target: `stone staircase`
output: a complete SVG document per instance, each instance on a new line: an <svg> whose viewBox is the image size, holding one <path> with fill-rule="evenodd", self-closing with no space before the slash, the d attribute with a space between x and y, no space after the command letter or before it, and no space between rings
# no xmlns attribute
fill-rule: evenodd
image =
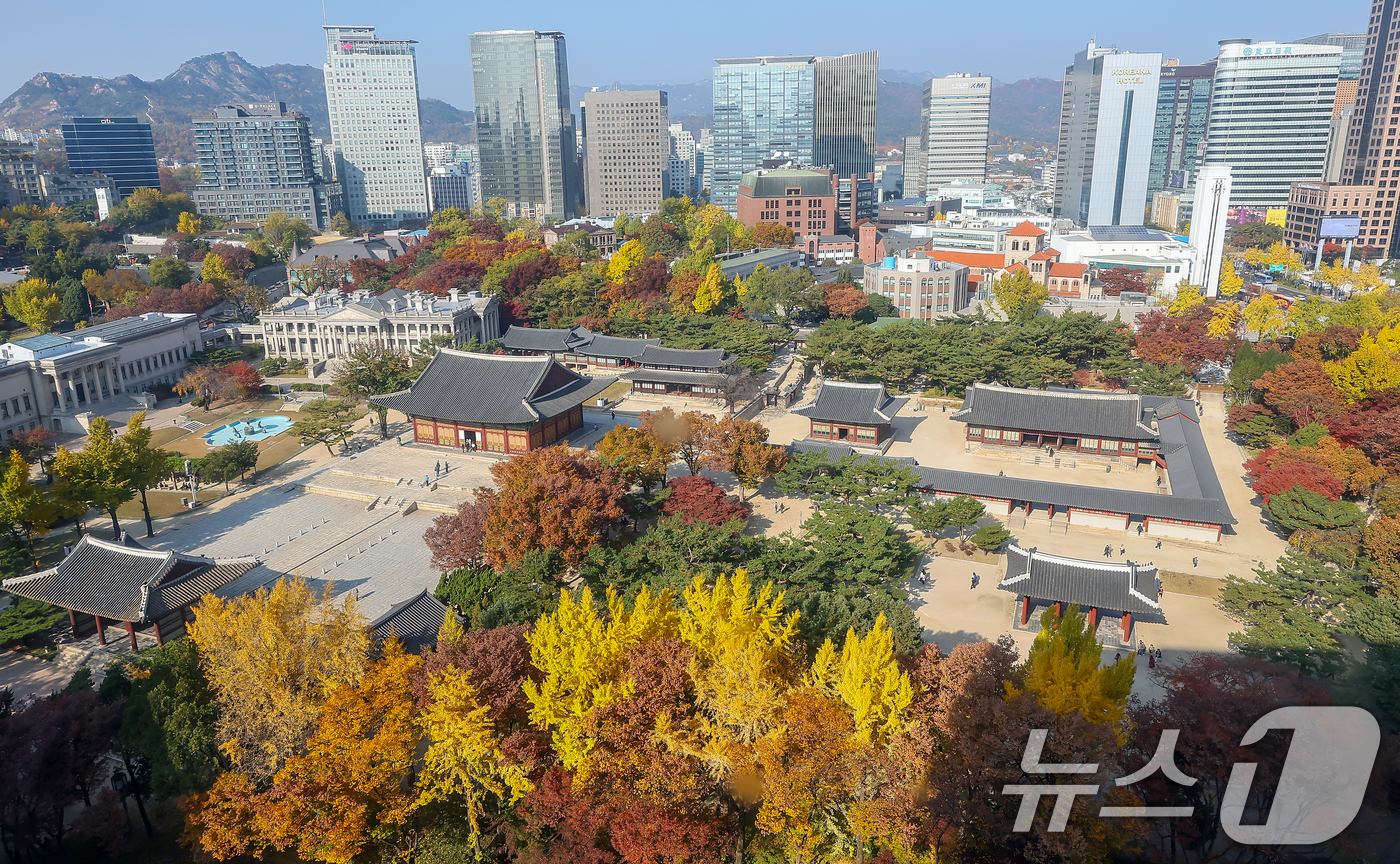
<svg viewBox="0 0 1400 864"><path fill-rule="evenodd" d="M470 489L452 486L445 482L446 478L424 485L424 480L413 478L393 478L342 469L319 473L297 484L297 488L309 493L364 502L366 510L387 509L398 510L403 516L418 510L437 513L455 513L462 502L470 497Z"/></svg>

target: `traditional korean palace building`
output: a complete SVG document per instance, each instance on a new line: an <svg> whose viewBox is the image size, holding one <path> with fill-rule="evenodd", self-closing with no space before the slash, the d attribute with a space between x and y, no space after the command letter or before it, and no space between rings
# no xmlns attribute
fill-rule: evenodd
<svg viewBox="0 0 1400 864"><path fill-rule="evenodd" d="M1097 632L1100 643L1115 647L1130 647L1134 645L1133 625L1139 621L1166 624L1159 598L1156 567L1152 564L1097 562L1062 557L1009 545L1006 552L1006 572L997 589L1016 595L1013 625L1016 629L1038 630L1040 615L1052 608L1057 619L1062 617L1067 606L1077 605Z"/></svg>
<svg viewBox="0 0 1400 864"><path fill-rule="evenodd" d="M147 549L124 534L120 541L100 540L86 533L57 567L37 573L8 579L0 584L6 592L66 608L75 640L96 633L99 643L106 646L106 627L123 625L134 651L137 647L136 631L151 628L158 644L184 635L186 622L193 617L186 610L207 593L222 593L237 586L231 585L260 564L256 558L213 559L173 552Z"/></svg>
<svg viewBox="0 0 1400 864"><path fill-rule="evenodd" d="M918 476L917 490L928 501L965 495L984 503L988 514L1009 522L1012 515L1053 525L1077 526L1207 542L1219 542L1225 524L1235 524L1208 458L1201 462L1177 460L1177 468L1167 469L1172 481L1172 495L1019 478L921 466L914 460L906 458L891 460L913 470ZM833 462L855 451L847 442L806 439L791 445L795 451L825 451ZM1215 496L1205 498L1200 490L1214 484ZM1180 483L1172 472L1179 469L1182 476ZM1203 468L1199 477L1189 469Z"/></svg>
<svg viewBox="0 0 1400 864"><path fill-rule="evenodd" d="M820 386L813 404L793 409L793 413L808 417L810 422L809 439L820 442L841 442L859 450L886 451L893 439L891 425L893 418L908 401L908 397L894 397L889 395L882 384L851 383L825 380Z"/></svg>
<svg viewBox="0 0 1400 864"><path fill-rule="evenodd" d="M632 382L632 392L640 394L666 394L716 396L723 394L728 382L736 376L735 366L737 358L721 349L680 349L649 345L634 359L638 368L625 374Z"/></svg>
<svg viewBox="0 0 1400 864"><path fill-rule="evenodd" d="M596 369L635 367L637 358L647 346L660 346L660 339L623 338L597 334L581 326L565 329L519 327L512 324L500 338L501 346L512 354L528 356L548 356L566 365Z"/></svg>
<svg viewBox="0 0 1400 864"><path fill-rule="evenodd" d="M515 454L550 446L583 428L582 404L611 385L617 379L583 376L548 357L492 355L441 349L417 380L407 390L371 397L372 403L407 414L413 422L416 443Z"/></svg>
<svg viewBox="0 0 1400 864"><path fill-rule="evenodd" d="M952 420L966 423L966 438L970 447L1047 449L1056 454L1071 454L1120 460L1134 465L1139 459L1159 462L1160 435L1158 425L1159 419L1186 411L1194 412L1188 399L1070 390L1035 390L1003 387L998 385L974 384L968 387L962 408L951 415Z"/></svg>

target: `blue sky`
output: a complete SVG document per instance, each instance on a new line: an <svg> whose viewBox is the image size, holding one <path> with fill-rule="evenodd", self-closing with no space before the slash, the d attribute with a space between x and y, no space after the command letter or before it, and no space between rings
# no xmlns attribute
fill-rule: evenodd
<svg viewBox="0 0 1400 864"><path fill-rule="evenodd" d="M712 57L794 53L833 54L880 49L882 67L945 74L952 71L982 72L1009 81L1031 76L1057 76L1089 37L1130 50L1155 51L1193 63L1214 56L1216 39L1235 37L1282 41L1330 31L1360 32L1369 13L1367 0L1321 3L1311 0L1272 0L1266 5L1226 0L1178 0L1170 4L1144 4L1112 0L1073 0L1068 4L1002 0L990 3L929 2L861 3L819 1L784 5L782 14L763 14L772 4L718 0L706 2L518 2L462 2L326 0L331 23L375 25L382 37L419 40L420 93L469 109L471 92L467 34L476 30L533 28L567 33L571 82L580 85L686 83L708 78ZM324 57L319 0L239 0L235 3L67 0L61 3L11 3L5 14L9 38L0 57L0 96L7 95L40 70L112 77L128 72L148 80L166 76L188 57L232 49L257 66L281 62L320 65Z"/></svg>

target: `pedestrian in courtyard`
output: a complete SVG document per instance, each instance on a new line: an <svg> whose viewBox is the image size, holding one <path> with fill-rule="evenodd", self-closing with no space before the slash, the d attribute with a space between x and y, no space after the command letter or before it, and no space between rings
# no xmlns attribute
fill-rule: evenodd
<svg viewBox="0 0 1400 864"><path fill-rule="evenodd" d="M424 486L426 487L430 485L430 480L429 476L425 473Z"/></svg>
<svg viewBox="0 0 1400 864"><path fill-rule="evenodd" d="M1106 545L1104 549L1104 557L1111 557L1112 554L1111 545Z"/></svg>
<svg viewBox="0 0 1400 864"><path fill-rule="evenodd" d="M1155 656L1149 653L1149 668L1155 668Z"/></svg>
<svg viewBox="0 0 1400 864"><path fill-rule="evenodd" d="M1160 648L1156 649L1156 659L1161 660L1162 658L1162 651Z"/></svg>
<svg viewBox="0 0 1400 864"><path fill-rule="evenodd" d="M1162 545L1162 541L1159 538L1156 542L1156 549L1161 549Z"/></svg>
<svg viewBox="0 0 1400 864"><path fill-rule="evenodd" d="M434 469L434 476L440 476L441 470L441 462L435 462Z"/></svg>
<svg viewBox="0 0 1400 864"><path fill-rule="evenodd" d="M616 414L615 410L610 410L610 415L611 419L616 419Z"/></svg>
<svg viewBox="0 0 1400 864"><path fill-rule="evenodd" d="M450 472L450 463L444 461L443 466L443 470L444 474Z"/></svg>
<svg viewBox="0 0 1400 864"><path fill-rule="evenodd" d="M1193 569L1197 568L1198 566L1199 561L1198 557L1193 557Z"/></svg>
<svg viewBox="0 0 1400 864"><path fill-rule="evenodd" d="M1125 545L1120 544L1120 555L1126 555L1126 549Z"/></svg>

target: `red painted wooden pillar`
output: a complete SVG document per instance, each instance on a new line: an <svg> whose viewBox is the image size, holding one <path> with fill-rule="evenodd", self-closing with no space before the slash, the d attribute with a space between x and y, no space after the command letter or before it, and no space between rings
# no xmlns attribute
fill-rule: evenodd
<svg viewBox="0 0 1400 864"><path fill-rule="evenodd" d="M1097 607L1090 607L1088 615L1088 624L1090 628L1096 628L1098 621L1098 612Z"/></svg>
<svg viewBox="0 0 1400 864"><path fill-rule="evenodd" d="M1056 601L1054 605L1055 617L1057 622L1063 618L1063 603L1060 601Z"/></svg>
<svg viewBox="0 0 1400 864"><path fill-rule="evenodd" d="M1055 505L1052 503L1048 505L1049 518L1053 519L1055 512Z"/></svg>
<svg viewBox="0 0 1400 864"><path fill-rule="evenodd" d="M72 633L75 640L78 638L78 627L74 610L69 609L68 612L68 616Z"/></svg>
<svg viewBox="0 0 1400 864"><path fill-rule="evenodd" d="M1028 516L1031 512L1032 508L1032 501L1027 500L1025 504L1025 512Z"/></svg>
<svg viewBox="0 0 1400 864"><path fill-rule="evenodd" d="M1131 627L1131 613L1125 611L1122 617L1122 640L1126 643L1130 641Z"/></svg>
<svg viewBox="0 0 1400 864"><path fill-rule="evenodd" d="M163 638L159 620L154 620L153 623L154 632L158 645L164 645Z"/></svg>
<svg viewBox="0 0 1400 864"><path fill-rule="evenodd" d="M97 628L97 633L100 645L106 646L104 626L100 616L94 616Z"/></svg>
<svg viewBox="0 0 1400 864"><path fill-rule="evenodd" d="M129 638L131 646L134 651L138 649L134 626L133 622L128 621L124 622Z"/></svg>

